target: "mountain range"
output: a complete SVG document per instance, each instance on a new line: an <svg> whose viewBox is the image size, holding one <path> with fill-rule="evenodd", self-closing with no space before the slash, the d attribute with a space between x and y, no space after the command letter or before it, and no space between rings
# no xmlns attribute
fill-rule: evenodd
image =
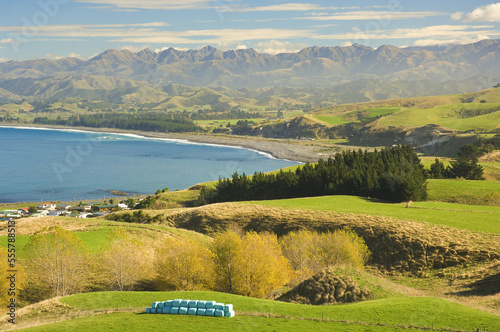
<svg viewBox="0 0 500 332"><path fill-rule="evenodd" d="M412 84L424 90L410 95L426 94L425 82L444 83L448 88L443 93L462 92L461 89L476 90L486 88L497 82L500 77L500 40L487 39L473 44L438 47L414 47L400 48L388 45L373 48L357 44L346 47L309 47L295 53L285 53L274 55L259 53L253 49L243 49L222 51L210 46L195 50L183 51L171 48L156 53L147 48L137 53L126 50L110 49L90 59L64 58L56 60L42 59L22 61L9 61L0 63L0 100L24 97L57 98L69 96L99 98L113 90L115 94L135 93L138 89L179 84L195 87L229 87L234 90L278 87L313 88L351 87L361 82L386 82L396 87L402 85L412 89ZM402 91L397 97L406 97L409 91ZM434 90L431 94L442 93ZM375 96L368 99L381 99Z"/></svg>

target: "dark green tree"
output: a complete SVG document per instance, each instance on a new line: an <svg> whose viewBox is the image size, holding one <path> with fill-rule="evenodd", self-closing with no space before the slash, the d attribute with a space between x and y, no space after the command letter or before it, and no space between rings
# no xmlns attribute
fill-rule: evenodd
<svg viewBox="0 0 500 332"><path fill-rule="evenodd" d="M478 164L477 158L469 159L464 157L460 157L455 160L450 162L451 166L446 169L447 177L452 178L463 178L469 180L484 180L483 175L484 171L482 166Z"/></svg>
<svg viewBox="0 0 500 332"><path fill-rule="evenodd" d="M436 179L443 179L445 176L445 167L443 163L437 158L436 158L434 163L430 165L430 177Z"/></svg>

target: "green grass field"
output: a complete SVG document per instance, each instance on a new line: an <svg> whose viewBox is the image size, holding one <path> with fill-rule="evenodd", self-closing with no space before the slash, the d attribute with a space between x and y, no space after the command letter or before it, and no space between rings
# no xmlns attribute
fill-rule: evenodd
<svg viewBox="0 0 500 332"><path fill-rule="evenodd" d="M384 115L389 115L397 112L401 109L397 107L379 107L375 108L371 108L355 111L350 112L345 114L336 116L326 115L314 115L317 119L328 124L333 125L343 124L353 122L358 122L362 119L366 120L378 117Z"/></svg>
<svg viewBox="0 0 500 332"><path fill-rule="evenodd" d="M425 222L473 231L478 231L490 233L500 233L500 207L496 207L469 205L450 204L438 202L414 202L409 209L402 203L397 204L385 203L373 199L351 196L342 196L328 196L279 200L257 201L243 202L240 204L251 204L286 208L287 209L304 209L320 211L326 211L394 217L400 219L407 219L420 222Z"/></svg>
<svg viewBox="0 0 500 332"><path fill-rule="evenodd" d="M454 203L479 203L487 195L495 191L500 193L500 181L483 181L444 179L446 180L437 180L430 179L428 182L429 201L440 201Z"/></svg>
<svg viewBox="0 0 500 332"><path fill-rule="evenodd" d="M314 116L319 120L326 123L330 125L335 125L348 123L351 121L344 120L344 116L335 116L319 115Z"/></svg>
<svg viewBox="0 0 500 332"><path fill-rule="evenodd" d="M404 110L382 118L378 121L378 126L383 127L393 126L402 127L417 127L429 124L437 124L445 127L462 131L473 130L485 130L489 131L495 129L500 122L500 111L496 111L491 113L471 117L461 118L458 116L458 112L472 109L486 111L490 109L499 109L500 103L480 104L476 103L474 104L453 104L423 109L416 109L412 108Z"/></svg>
<svg viewBox="0 0 500 332"><path fill-rule="evenodd" d="M92 253L97 253L102 251L107 242L106 238L113 228L107 227L102 229L93 231L81 232L74 233L77 234L87 246L88 250ZM16 245L17 249L16 254L19 259L26 259L24 247L29 243L30 235L16 235ZM0 245L6 247L7 241L7 236L0 236Z"/></svg>
<svg viewBox="0 0 500 332"><path fill-rule="evenodd" d="M495 331L500 329L500 317L463 306L450 301L429 297L398 297L341 305L314 306L251 298L221 293L196 291L194 292L108 292L81 294L62 298L60 301L76 310L130 309L136 312L111 314L84 318L27 329L25 331L53 331L86 330L105 331L110 330L139 331L161 329L193 331L207 330L278 331L300 331L312 329L336 331L395 331L397 326L406 327L399 330L406 330L411 326L425 328L461 330L471 331L480 328ZM163 301L175 298L209 300L233 304L236 314L235 318L214 318L189 316L151 315L141 313L155 301ZM378 327L379 318L382 325Z"/></svg>
<svg viewBox="0 0 500 332"><path fill-rule="evenodd" d="M141 240L150 239L158 234L159 232L179 237L188 238L203 242L206 241L207 237L198 233L186 231L182 229L170 228L164 226L150 225L132 224L107 221L102 221L103 225L94 227L87 231L81 231L75 232L86 245L90 253L97 254L105 250L108 241L107 237L112 230L119 226L126 229L132 234ZM30 235L16 235L16 249L17 258L22 259L27 258L25 254L25 246L29 243ZM7 236L0 236L0 246L6 247L8 238Z"/></svg>

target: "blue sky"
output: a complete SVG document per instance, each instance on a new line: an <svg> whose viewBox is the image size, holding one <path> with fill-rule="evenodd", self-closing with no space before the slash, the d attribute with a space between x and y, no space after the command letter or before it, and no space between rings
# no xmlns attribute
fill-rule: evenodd
<svg viewBox="0 0 500 332"><path fill-rule="evenodd" d="M2 9L0 13L0 61L45 58L53 59L70 56L87 59L107 49L127 49L136 52L148 47L156 52L169 47L181 49L195 49L210 45L223 50L241 48L252 48L264 53L294 52L309 46L346 46L357 43L376 48L385 44L400 46L423 46L450 43L468 43L488 38L500 39L500 2L463 0L449 1L427 0L301 1L193 0L0 0Z"/></svg>

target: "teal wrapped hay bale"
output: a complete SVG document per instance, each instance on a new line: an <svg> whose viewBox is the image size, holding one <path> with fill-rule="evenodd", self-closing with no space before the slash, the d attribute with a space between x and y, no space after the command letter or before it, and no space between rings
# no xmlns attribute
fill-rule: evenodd
<svg viewBox="0 0 500 332"><path fill-rule="evenodd" d="M214 316L215 314L215 309L211 308L210 309L206 309L205 316Z"/></svg>
<svg viewBox="0 0 500 332"><path fill-rule="evenodd" d="M205 306L206 309L210 309L214 308L214 306L216 302L214 301L206 301Z"/></svg>
<svg viewBox="0 0 500 332"><path fill-rule="evenodd" d="M146 313L150 314L151 312L151 308L149 307L147 308L146 309Z"/></svg>
<svg viewBox="0 0 500 332"><path fill-rule="evenodd" d="M206 302L208 301L200 300L199 300L197 304L198 309L199 308L201 308L205 309L206 307Z"/></svg>
<svg viewBox="0 0 500 332"><path fill-rule="evenodd" d="M170 310L170 314L174 314L175 315L179 314L179 307L172 307Z"/></svg>
<svg viewBox="0 0 500 332"><path fill-rule="evenodd" d="M197 308L188 308L188 315L197 315Z"/></svg>
<svg viewBox="0 0 500 332"><path fill-rule="evenodd" d="M153 308L151 308L151 314L156 314L157 313L157 309Z"/></svg>
<svg viewBox="0 0 500 332"><path fill-rule="evenodd" d="M191 300L182 300L180 304L180 307L184 307L188 308L189 302Z"/></svg>
<svg viewBox="0 0 500 332"><path fill-rule="evenodd" d="M172 307L180 307L181 305L180 306L182 299L174 299L172 302Z"/></svg>
<svg viewBox="0 0 500 332"><path fill-rule="evenodd" d="M162 310L162 314L170 314L171 307L164 307L160 310Z"/></svg>
<svg viewBox="0 0 500 332"><path fill-rule="evenodd" d="M164 306L164 302L158 302L157 305L156 309L157 308L158 309L162 309Z"/></svg>
<svg viewBox="0 0 500 332"><path fill-rule="evenodd" d="M225 311L224 313L224 317L228 317L231 318L235 316L235 312L231 310L229 311Z"/></svg>
<svg viewBox="0 0 500 332"><path fill-rule="evenodd" d="M222 303L215 303L214 305L214 309L219 310L223 310L224 308L224 304Z"/></svg>
<svg viewBox="0 0 500 332"><path fill-rule="evenodd" d="M206 314L206 309L204 308L198 308L197 311L197 315L200 316L205 316Z"/></svg>
<svg viewBox="0 0 500 332"><path fill-rule="evenodd" d="M188 311L188 308L186 307L180 307L179 310L179 315L187 315Z"/></svg>
<svg viewBox="0 0 500 332"><path fill-rule="evenodd" d="M164 303L164 307L173 307L173 301L171 300L166 301Z"/></svg>
<svg viewBox="0 0 500 332"><path fill-rule="evenodd" d="M220 309L216 309L214 315L216 317L224 317L224 310Z"/></svg>
<svg viewBox="0 0 500 332"><path fill-rule="evenodd" d="M197 308L198 302L200 301L196 300L191 300L190 302L189 300L188 307L189 308Z"/></svg>
<svg viewBox="0 0 500 332"><path fill-rule="evenodd" d="M224 312L226 312L233 311L233 305L231 304L227 304L225 305L224 306Z"/></svg>
<svg viewBox="0 0 500 332"><path fill-rule="evenodd" d="M153 302L152 307L154 309L156 309L158 307L158 303L160 302Z"/></svg>

